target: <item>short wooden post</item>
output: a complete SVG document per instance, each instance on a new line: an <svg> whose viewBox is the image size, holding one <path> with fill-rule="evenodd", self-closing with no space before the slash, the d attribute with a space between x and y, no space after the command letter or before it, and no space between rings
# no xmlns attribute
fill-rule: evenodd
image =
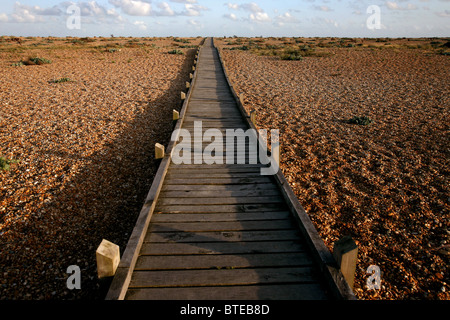
<svg viewBox="0 0 450 320"><path fill-rule="evenodd" d="M253 124L256 124L256 110L252 110L250 113L250 119Z"/></svg>
<svg viewBox="0 0 450 320"><path fill-rule="evenodd" d="M101 279L114 276L115 273L120 261L120 247L111 242L107 240L103 239L96 251L97 270L98 276Z"/></svg>
<svg viewBox="0 0 450 320"><path fill-rule="evenodd" d="M155 158L156 160L161 159L163 159L165 155L165 150L164 146L158 143L156 143L155 146Z"/></svg>
<svg viewBox="0 0 450 320"><path fill-rule="evenodd" d="M358 248L356 244L350 236L346 236L335 242L333 249L333 255L343 275L352 290L353 288L356 269L357 260Z"/></svg>
<svg viewBox="0 0 450 320"><path fill-rule="evenodd" d="M189 89L190 87L190 82L186 82L186 88Z"/></svg>
<svg viewBox="0 0 450 320"><path fill-rule="evenodd" d="M197 63L197 60L194 60L194 65L198 64Z"/></svg>
<svg viewBox="0 0 450 320"><path fill-rule="evenodd" d="M181 92L181 100L185 100L186 98L186 94L183 92Z"/></svg>
<svg viewBox="0 0 450 320"><path fill-rule="evenodd" d="M173 110L173 121L175 121L179 120L179 112L175 110Z"/></svg>
<svg viewBox="0 0 450 320"><path fill-rule="evenodd" d="M190 78L192 81L193 77L193 74L191 72L190 74Z"/></svg>
<svg viewBox="0 0 450 320"><path fill-rule="evenodd" d="M241 93L240 92L239 99L242 105L244 105L244 95L245 94Z"/></svg>
<svg viewBox="0 0 450 320"><path fill-rule="evenodd" d="M192 71L195 71L195 66L192 66Z"/></svg>

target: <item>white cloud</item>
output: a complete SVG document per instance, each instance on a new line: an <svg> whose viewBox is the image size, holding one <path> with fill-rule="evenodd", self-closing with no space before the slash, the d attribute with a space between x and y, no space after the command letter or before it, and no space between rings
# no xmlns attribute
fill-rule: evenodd
<svg viewBox="0 0 450 320"><path fill-rule="evenodd" d="M267 13L262 12L259 12L255 13L251 13L249 16L250 20L256 22L267 22L271 21L271 20Z"/></svg>
<svg viewBox="0 0 450 320"><path fill-rule="evenodd" d="M276 21L280 23L298 23L299 21L296 17L292 16L289 12L286 12L286 13L279 15L275 18Z"/></svg>
<svg viewBox="0 0 450 320"><path fill-rule="evenodd" d="M171 0L171 2L181 3L196 4L197 2L197 0Z"/></svg>
<svg viewBox="0 0 450 320"><path fill-rule="evenodd" d="M204 28L204 26L200 21L192 19L189 19L188 22L188 24L194 27L195 27L195 29L199 30L203 28Z"/></svg>
<svg viewBox="0 0 450 320"><path fill-rule="evenodd" d="M239 9L239 5L237 4L228 3L224 4L228 6L227 7L230 9L237 10Z"/></svg>
<svg viewBox="0 0 450 320"><path fill-rule="evenodd" d="M237 16L235 14L231 13L229 14L224 14L223 17L224 17L231 20L236 21L238 20Z"/></svg>
<svg viewBox="0 0 450 320"><path fill-rule="evenodd" d="M264 12L256 3L252 2L253 3L247 3L240 5L240 9L241 8L244 10L249 11L255 14L259 13L263 13Z"/></svg>
<svg viewBox="0 0 450 320"><path fill-rule="evenodd" d="M229 9L236 10L242 9L243 10L251 12L255 14L264 12L259 6L257 3L253 2L249 3L245 3L240 5L239 4L231 3L227 3L225 4Z"/></svg>
<svg viewBox="0 0 450 320"><path fill-rule="evenodd" d="M109 3L119 8L125 13L132 16L148 16L152 14L152 8L150 3L144 1L138 0L109 0Z"/></svg>
<svg viewBox="0 0 450 320"><path fill-rule="evenodd" d="M232 3L225 3L225 4L229 9L234 10L241 10L245 11L250 12L248 18L249 19L242 19L252 22L267 22L271 21L271 19L268 14L264 12L264 11L257 3L253 2L249 3L238 4ZM223 17L233 20L237 20L237 16L233 14L227 14Z"/></svg>
<svg viewBox="0 0 450 320"><path fill-rule="evenodd" d="M11 21L13 22L24 23L29 23L44 22L44 19L36 12L40 10L42 10L37 6L33 7L25 5L23 5L18 2L17 1L14 5L14 11L11 15Z"/></svg>
<svg viewBox="0 0 450 320"><path fill-rule="evenodd" d="M115 8L106 8L95 1L83 2L78 2L78 3L66 1L60 4L63 9L64 14L63 16L64 18L68 7L73 4L77 5L80 9L81 14L82 18L82 23L90 23L97 24L101 23L103 24L120 23L124 23L126 20L117 12Z"/></svg>
<svg viewBox="0 0 450 320"><path fill-rule="evenodd" d="M185 9L181 14L181 15L192 16L199 16L201 15L201 11L205 11L209 10L208 8L200 5L192 4L185 4Z"/></svg>
<svg viewBox="0 0 450 320"><path fill-rule="evenodd" d="M8 16L4 13L0 13L0 22L7 22L8 20Z"/></svg>
<svg viewBox="0 0 450 320"><path fill-rule="evenodd" d="M162 10L158 12L157 15L164 16L171 16L175 15L174 11L173 11L168 3L164 2L158 4L158 8Z"/></svg>
<svg viewBox="0 0 450 320"><path fill-rule="evenodd" d="M396 2L386 1L386 3L385 3L388 9L393 10L416 10L417 8L417 6L413 4L409 3L406 7L401 6Z"/></svg>
<svg viewBox="0 0 450 320"><path fill-rule="evenodd" d="M134 21L133 24L139 28L139 29L143 31L147 30L147 24L143 21Z"/></svg>
<svg viewBox="0 0 450 320"><path fill-rule="evenodd" d="M333 11L332 9L325 5L322 5L318 6L314 6L314 9L319 11L328 12Z"/></svg>

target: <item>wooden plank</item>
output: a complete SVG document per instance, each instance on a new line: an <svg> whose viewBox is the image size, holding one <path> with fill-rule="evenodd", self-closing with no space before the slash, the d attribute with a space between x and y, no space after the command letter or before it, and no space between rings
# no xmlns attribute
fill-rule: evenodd
<svg viewBox="0 0 450 320"><path fill-rule="evenodd" d="M212 165L208 165L208 169L223 169L242 168L258 168L267 167L266 165L258 164L214 164ZM205 169L204 164L179 164L179 165L172 163L170 168L193 169Z"/></svg>
<svg viewBox="0 0 450 320"><path fill-rule="evenodd" d="M224 185L217 185L213 184L207 185L180 185L164 184L162 190L163 192L172 191L197 192L216 192L216 194L222 192L234 192L238 193L251 190L256 191L277 190L279 189L274 188L274 185L269 183L263 183L259 184L246 184Z"/></svg>
<svg viewBox="0 0 450 320"><path fill-rule="evenodd" d="M276 189L256 190L250 189L242 191L222 191L220 194L216 191L193 191L189 190L183 191L169 191L161 193L161 198L210 198L239 197L253 197L262 196L266 197L275 196L281 196L280 192Z"/></svg>
<svg viewBox="0 0 450 320"><path fill-rule="evenodd" d="M174 287L197 286L218 286L262 284L275 283L312 283L317 282L310 267L289 267L285 268L230 269L211 270L155 271L134 271L130 284L130 288L149 287Z"/></svg>
<svg viewBox="0 0 450 320"><path fill-rule="evenodd" d="M284 203L283 197L277 196L263 196L261 197L210 197L200 198L190 197L186 198L162 197L159 199L158 206L184 205L219 205L242 204L252 204L256 203L260 204L279 203Z"/></svg>
<svg viewBox="0 0 450 320"><path fill-rule="evenodd" d="M197 107L192 109L190 113L186 117L186 121L205 121L224 120L229 119L227 120L232 120L237 121L242 120L242 116L239 120L240 115L235 112L232 108L225 108L220 106L214 107L211 105L203 107Z"/></svg>
<svg viewBox="0 0 450 320"><path fill-rule="evenodd" d="M290 212L286 211L275 211L273 212L262 212L240 213L210 213L204 214L200 213L182 214L155 214L152 218L152 222L156 223L159 222L226 222L230 221L239 222L243 221L280 220L286 219L290 218Z"/></svg>
<svg viewBox="0 0 450 320"><path fill-rule="evenodd" d="M238 300L257 300L261 301L268 300L304 300L308 301L315 300L324 300L328 299L324 289L318 283L305 283L303 284L286 284L239 286L209 287L177 288L153 288L131 289L127 292L127 299L144 300L225 300L229 301Z"/></svg>
<svg viewBox="0 0 450 320"><path fill-rule="evenodd" d="M215 173L215 174L220 173L261 173L261 168L259 167L242 167L238 166L227 168L209 168L209 165L208 168L208 172ZM196 168L180 167L173 165L170 169L170 173L173 174L190 174L201 173L205 172L205 167L203 166L200 168Z"/></svg>
<svg viewBox="0 0 450 320"><path fill-rule="evenodd" d="M255 254L213 255L194 255L172 256L140 256L134 269L138 271L151 270L173 270L204 269L223 269L273 267L292 267L296 266L301 267L312 265L312 259L307 253L265 253L263 254Z"/></svg>
<svg viewBox="0 0 450 320"><path fill-rule="evenodd" d="M182 179L171 178L168 184L189 185L218 185L241 184L253 184L272 183L271 179L267 176L262 176L255 178L218 178L214 179L204 178Z"/></svg>
<svg viewBox="0 0 450 320"><path fill-rule="evenodd" d="M169 172L167 175L167 179L209 179L224 179L233 178L237 179L244 178L261 178L261 172L249 172L251 173L243 172L222 172L216 173L204 172L208 170L206 168L203 172L181 173L175 173ZM207 165L204 166L207 168Z"/></svg>
<svg viewBox="0 0 450 320"><path fill-rule="evenodd" d="M288 241L268 241L246 242L215 242L193 243L144 243L141 250L141 255L192 255L229 254L263 253L285 253L290 252L297 253L305 251L305 244L298 241L286 240Z"/></svg>
<svg viewBox="0 0 450 320"><path fill-rule="evenodd" d="M215 111L221 113L228 114L239 115L239 112L236 112L236 106L235 102L225 101L211 101L195 100L191 100L189 108L189 111L186 116L189 116L198 112L209 111Z"/></svg>
<svg viewBox="0 0 450 320"><path fill-rule="evenodd" d="M170 222L164 223L153 223L150 225L149 232L199 232L230 231L239 231L262 230L281 230L294 229L294 225L291 221L286 219L287 220L273 220L269 222L265 221L251 221L229 222L187 222L179 223L181 222L171 223Z"/></svg>
<svg viewBox="0 0 450 320"><path fill-rule="evenodd" d="M284 203L280 204L272 204L250 204L228 205L181 205L159 206L155 209L155 213L223 213L232 212L236 213L255 212L263 212L278 211L288 209Z"/></svg>
<svg viewBox="0 0 450 320"><path fill-rule="evenodd" d="M215 232L200 232L196 233L190 232L154 233L147 233L145 240L145 242L174 243L184 243L188 242L192 243L213 242L226 242L269 241L292 240L298 240L300 235L298 230L273 230L271 231L237 231Z"/></svg>

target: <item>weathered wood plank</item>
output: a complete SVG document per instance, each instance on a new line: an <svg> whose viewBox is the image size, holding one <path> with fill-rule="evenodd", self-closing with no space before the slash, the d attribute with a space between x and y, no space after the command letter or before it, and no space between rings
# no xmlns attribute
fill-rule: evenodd
<svg viewBox="0 0 450 320"><path fill-rule="evenodd" d="M272 212L263 212L241 213L210 213L204 214L200 213L184 214L155 214L152 218L152 222L156 223L159 222L223 222L232 221L236 222L247 221L259 221L263 220L268 222L270 222L266 220L281 220L290 218L290 213L286 211L276 211Z"/></svg>
<svg viewBox="0 0 450 320"><path fill-rule="evenodd" d="M183 191L169 191L161 193L161 198L210 198L239 197L260 197L281 196L280 192L276 189L256 190L250 189L242 191L222 191L220 194L216 191L193 191L189 190Z"/></svg>
<svg viewBox="0 0 450 320"><path fill-rule="evenodd" d="M304 284L284 284L262 285L240 286L213 287L175 288L153 288L131 289L127 292L127 299L146 300L226 300L230 301L237 300L261 300L259 301L270 300L324 300L328 299L324 289L318 283L306 283Z"/></svg>
<svg viewBox="0 0 450 320"><path fill-rule="evenodd" d="M184 243L188 242L192 243L213 242L224 242L269 241L298 240L300 235L298 230L273 230L271 231L245 231L207 232L200 232L196 233L192 232L150 233L146 234L145 242L176 243Z"/></svg>
<svg viewBox="0 0 450 320"><path fill-rule="evenodd" d="M258 168L267 167L266 165L258 164L244 164L240 165L234 164L215 164L211 165L208 165L208 169L224 169L245 168ZM179 164L179 165L172 163L170 167L171 171L174 168L189 169L205 169L204 164Z"/></svg>
<svg viewBox="0 0 450 320"><path fill-rule="evenodd" d="M256 203L260 204L279 203L284 203L284 199L279 196L265 196L261 197L221 197L213 198L209 197L203 198L191 198L193 197L185 198L167 198L161 197L159 200L159 206L182 205L219 205L242 204L251 204Z"/></svg>
<svg viewBox="0 0 450 320"><path fill-rule="evenodd" d="M167 176L168 181L174 179L213 179L238 178L236 179L243 178L261 178L261 172L252 172L248 173L244 172L232 172L214 173L206 172L179 173L175 173L169 172Z"/></svg>
<svg viewBox="0 0 450 320"><path fill-rule="evenodd" d="M208 168L208 172L215 173L213 174L222 173L261 173L261 168L259 167L244 167L238 166L227 168L209 168L209 165ZM188 174L203 173L205 172L205 168L203 165L201 168L197 168L179 167L175 165L174 164L171 168L170 173L173 174Z"/></svg>
<svg viewBox="0 0 450 320"><path fill-rule="evenodd" d="M246 242L214 242L192 243L144 243L141 250L141 255L194 255L223 254L235 254L258 253L286 253L288 252L297 253L305 251L305 244L300 242L299 240L295 241L288 240L286 241L268 241Z"/></svg>
<svg viewBox="0 0 450 320"><path fill-rule="evenodd" d="M303 267L312 265L312 259L307 253L265 253L263 254L250 254L218 255L162 256L140 256L134 269L138 271L151 270L177 270L200 269L228 269L243 268L274 267L295 267L293 266Z"/></svg>
<svg viewBox="0 0 450 320"><path fill-rule="evenodd" d="M155 209L155 213L219 213L223 213L232 212L236 213L255 212L259 212L282 211L288 209L284 203L280 204L272 204L250 204L228 205L209 205L205 206L199 205L181 205L159 206Z"/></svg>
<svg viewBox="0 0 450 320"><path fill-rule="evenodd" d="M279 230L294 229L294 225L291 221L286 219L287 220L273 220L269 222L265 221L252 221L230 222L187 222L179 223L181 222L171 223L170 222L164 223L153 223L150 225L149 232L202 232L209 231L207 232L220 231L240 231L263 230Z"/></svg>
<svg viewBox="0 0 450 320"><path fill-rule="evenodd" d="M165 184L162 189L163 192L172 191L197 192L215 192L219 195L220 192L234 192L238 193L248 191L259 191L263 192L267 190L277 190L272 184L268 183L263 183L259 184L246 184L224 185L214 185L216 184L208 185L179 185Z"/></svg>
<svg viewBox="0 0 450 320"><path fill-rule="evenodd" d="M255 184L270 183L272 182L270 178L266 176L262 176L254 178L218 178L214 179L206 178L181 179L173 178L167 181L168 184L189 185L218 185L241 184Z"/></svg>
<svg viewBox="0 0 450 320"><path fill-rule="evenodd" d="M213 286L246 285L274 283L312 283L317 282L310 267L289 267L285 268L268 268L246 269L231 269L209 270L194 270L172 271L135 271L130 282L130 288L149 287L172 287L195 286Z"/></svg>

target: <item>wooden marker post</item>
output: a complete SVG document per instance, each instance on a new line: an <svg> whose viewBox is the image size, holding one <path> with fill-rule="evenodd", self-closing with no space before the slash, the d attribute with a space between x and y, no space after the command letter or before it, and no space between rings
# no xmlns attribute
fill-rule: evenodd
<svg viewBox="0 0 450 320"><path fill-rule="evenodd" d="M165 150L164 146L158 143L156 143L155 146L155 158L156 160L163 159L165 156Z"/></svg>
<svg viewBox="0 0 450 320"><path fill-rule="evenodd" d="M186 94L183 92L181 92L181 100L185 100L186 98Z"/></svg>
<svg viewBox="0 0 450 320"><path fill-rule="evenodd" d="M243 107L244 104L244 94L242 93L240 93L239 98L240 101Z"/></svg>
<svg viewBox="0 0 450 320"><path fill-rule="evenodd" d="M103 239L96 251L97 270L98 276L101 279L114 276L120 261L120 247L112 243L107 240Z"/></svg>
<svg viewBox="0 0 450 320"><path fill-rule="evenodd" d="M173 121L175 121L179 120L180 116L179 117L179 112L175 110L173 110Z"/></svg>
<svg viewBox="0 0 450 320"><path fill-rule="evenodd" d="M186 88L189 89L190 87L190 82L186 82Z"/></svg>
<svg viewBox="0 0 450 320"><path fill-rule="evenodd" d="M333 251L333 255L343 275L352 290L354 285L354 280L356 269L357 258L358 250L357 246L353 239L349 236L345 236L339 240L334 244Z"/></svg>
<svg viewBox="0 0 450 320"><path fill-rule="evenodd" d="M250 113L250 119L252 123L256 125L256 110L252 110Z"/></svg>

